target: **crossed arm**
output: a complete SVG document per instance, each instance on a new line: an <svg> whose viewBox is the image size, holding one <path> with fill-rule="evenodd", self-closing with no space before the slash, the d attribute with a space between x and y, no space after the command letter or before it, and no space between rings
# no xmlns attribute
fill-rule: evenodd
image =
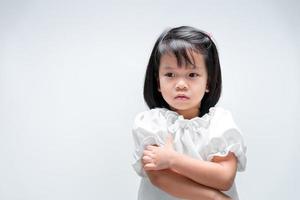
<svg viewBox="0 0 300 200"><path fill-rule="evenodd" d="M177 153L170 165L170 169L174 170L180 174L195 181L196 182L219 190L226 191L230 189L233 183L236 174L237 166L237 162L236 158L234 154L230 152L226 157L222 157L216 156L213 158L212 162L195 159L186 155Z"/></svg>
<svg viewBox="0 0 300 200"><path fill-rule="evenodd" d="M169 169L164 169L162 170L151 170L146 172L152 184L164 191L178 198L193 200L230 200L230 198L218 190L213 188L202 185L188 178L173 171Z"/></svg>
<svg viewBox="0 0 300 200"><path fill-rule="evenodd" d="M154 185L174 196L182 198L195 199L230 199L219 190L224 191L230 189L231 186L235 177L237 166L237 160L233 153L229 153L226 157L221 157L215 156L212 160L212 162L204 161L192 158L186 155L175 152L172 148L171 142L163 147L154 146L150 145L145 149L143 159L143 166L149 178Z"/></svg>

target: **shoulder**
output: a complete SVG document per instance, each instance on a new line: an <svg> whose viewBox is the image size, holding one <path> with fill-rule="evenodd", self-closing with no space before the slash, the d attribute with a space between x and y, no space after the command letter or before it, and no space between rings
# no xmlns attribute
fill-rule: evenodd
<svg viewBox="0 0 300 200"><path fill-rule="evenodd" d="M213 118L219 117L230 116L231 114L231 112L227 109L222 107L216 106L215 107L211 107L209 110L209 113L208 114Z"/></svg>
<svg viewBox="0 0 300 200"><path fill-rule="evenodd" d="M229 110L222 107L213 107L209 109L209 113L210 117L213 122L226 123L228 123L228 121L233 121L233 118L231 112Z"/></svg>
<svg viewBox="0 0 300 200"><path fill-rule="evenodd" d="M211 134L211 136L215 136L223 133L228 130L233 129L235 129L239 131L239 129L236 124L230 111L229 110L222 107L212 107L209 113L211 117L210 126L210 132L215 134Z"/></svg>
<svg viewBox="0 0 300 200"><path fill-rule="evenodd" d="M136 114L134 121L134 127L145 126L161 125L161 124L165 123L169 110L165 108L155 108L153 109L152 109L140 112L141 113Z"/></svg>
<svg viewBox="0 0 300 200"><path fill-rule="evenodd" d="M167 109L163 108L154 108L149 110L148 110L137 113L135 117L135 120L140 120L153 119L163 116L165 116L165 114L167 111Z"/></svg>

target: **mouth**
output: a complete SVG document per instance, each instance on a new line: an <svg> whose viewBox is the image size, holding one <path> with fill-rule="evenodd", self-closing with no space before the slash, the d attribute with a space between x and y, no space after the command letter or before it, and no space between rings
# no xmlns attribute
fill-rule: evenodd
<svg viewBox="0 0 300 200"><path fill-rule="evenodd" d="M185 95L178 95L174 98L180 100L187 100L190 98Z"/></svg>

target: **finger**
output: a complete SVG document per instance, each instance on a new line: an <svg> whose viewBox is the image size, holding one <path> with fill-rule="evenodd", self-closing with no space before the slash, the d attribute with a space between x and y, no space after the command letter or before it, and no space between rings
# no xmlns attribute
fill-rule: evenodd
<svg viewBox="0 0 300 200"><path fill-rule="evenodd" d="M148 155L152 153L153 152L149 150L145 150L144 149L143 154L147 154Z"/></svg>
<svg viewBox="0 0 300 200"><path fill-rule="evenodd" d="M152 151L146 150L144 150L143 153L143 155L153 156L154 155Z"/></svg>
<svg viewBox="0 0 300 200"><path fill-rule="evenodd" d="M151 157L147 156L143 156L143 158L142 158L145 163L149 163L152 162L153 159Z"/></svg>
<svg viewBox="0 0 300 200"><path fill-rule="evenodd" d="M148 150L154 150L156 147L157 149L157 147L150 145L149 145L145 148Z"/></svg>
<svg viewBox="0 0 300 200"><path fill-rule="evenodd" d="M144 170L153 170L157 167L156 166L154 163L146 163L148 164L144 165Z"/></svg>

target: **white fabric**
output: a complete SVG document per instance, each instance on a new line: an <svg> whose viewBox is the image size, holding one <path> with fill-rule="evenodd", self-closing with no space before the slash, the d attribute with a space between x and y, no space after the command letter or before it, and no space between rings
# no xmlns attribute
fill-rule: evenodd
<svg viewBox="0 0 300 200"><path fill-rule="evenodd" d="M246 166L246 148L240 131L233 120L231 113L227 110L220 107L211 107L208 113L201 117L196 117L190 120L182 118L183 116L164 108L157 108L139 113L135 118L132 132L135 146L134 155L134 161L132 165L137 174L142 177L139 190L138 197L139 200L176 199L158 188L152 185L142 167L141 159L146 146L152 144L163 146L167 136L170 132L174 139L173 147L177 152L185 154L197 159L207 161L211 161L214 156L226 156L229 152L233 152L236 156L238 160L238 171L244 171ZM235 184L234 183L228 191L223 191L234 200L238 200L238 196Z"/></svg>

